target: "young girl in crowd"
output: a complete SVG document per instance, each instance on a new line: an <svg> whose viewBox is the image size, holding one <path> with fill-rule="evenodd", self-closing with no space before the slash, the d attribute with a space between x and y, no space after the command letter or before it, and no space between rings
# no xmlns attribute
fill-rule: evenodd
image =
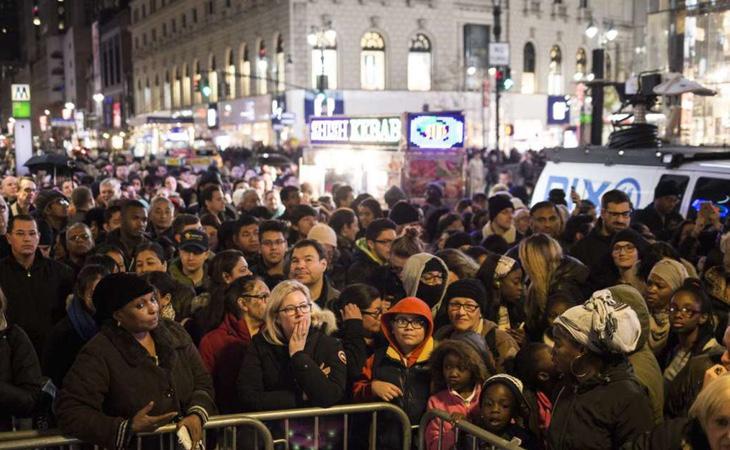
<svg viewBox="0 0 730 450"><path fill-rule="evenodd" d="M648 276L646 301L650 314L650 326L649 345L655 355L660 355L666 346L670 330L669 315L667 309L671 298L675 290L679 288L688 276L687 270L682 264L673 259L665 258L655 264Z"/></svg>
<svg viewBox="0 0 730 450"><path fill-rule="evenodd" d="M434 394L428 400L427 408L442 410L451 413L454 419L461 419L474 416L478 412L481 387L487 376L487 370L482 359L475 349L467 342L459 340L444 340L437 348L431 356L431 374ZM425 433L428 450L438 450L440 439L443 450L453 448L456 441L456 434L451 423L437 418L428 423Z"/></svg>
<svg viewBox="0 0 730 450"><path fill-rule="evenodd" d="M552 401L560 384L560 378L552 358L552 348L544 343L528 343L520 350L515 359L515 374L524 384L523 394L530 409L529 423L525 423L531 432L536 435L540 443L545 444L547 439L547 431L550 425L552 413Z"/></svg>
<svg viewBox="0 0 730 450"><path fill-rule="evenodd" d="M505 374L499 374L491 377L482 386L479 415L475 418L475 422L484 429L508 441L512 441L522 448L529 450L535 450L543 448L534 437L523 425L529 413L523 391L523 383L515 377ZM491 444L481 443L479 449L491 449Z"/></svg>
<svg viewBox="0 0 730 450"><path fill-rule="evenodd" d="M664 379L668 382L672 382L676 376L685 366L692 357L705 353L718 345L714 337L714 327L711 302L698 278L687 278L679 288L674 292L668 308L669 320L671 329L664 354L660 361L664 369Z"/></svg>

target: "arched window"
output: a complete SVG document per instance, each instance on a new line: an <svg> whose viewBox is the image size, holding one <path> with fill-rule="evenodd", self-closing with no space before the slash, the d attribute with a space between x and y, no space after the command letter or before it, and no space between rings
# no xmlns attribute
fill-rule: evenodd
<svg viewBox="0 0 730 450"><path fill-rule="evenodd" d="M180 99L181 81L180 69L175 65L172 70L172 108L176 108L180 107L181 97Z"/></svg>
<svg viewBox="0 0 730 450"><path fill-rule="evenodd" d="M145 81L144 96L144 108L145 112L151 112L152 110L152 94L150 86L149 78L148 77Z"/></svg>
<svg viewBox="0 0 730 450"><path fill-rule="evenodd" d="M579 81L585 78L587 70L587 55L585 49L579 48L576 54L576 68L574 76L574 81Z"/></svg>
<svg viewBox="0 0 730 450"><path fill-rule="evenodd" d="M153 104L152 106L154 111L161 110L164 103L163 93L163 89L161 89L159 75L156 74L154 81L153 94L152 92L153 98Z"/></svg>
<svg viewBox="0 0 730 450"><path fill-rule="evenodd" d="M241 52L240 60L241 84L241 96L245 97L250 95L251 77L251 67L248 50L248 46L244 43L242 43L240 52Z"/></svg>
<svg viewBox="0 0 730 450"><path fill-rule="evenodd" d="M427 36L419 32L411 39L410 43L408 59L408 89L414 91L429 91L431 88L431 76L432 54L431 43Z"/></svg>
<svg viewBox="0 0 730 450"><path fill-rule="evenodd" d="M309 44L312 48L311 58L312 76L312 87L315 89L336 89L338 84L337 69L337 35L336 31L332 29L324 30L314 31L308 35L307 39Z"/></svg>
<svg viewBox="0 0 730 450"><path fill-rule="evenodd" d="M189 69L187 64L182 65L181 74L182 79L181 90L181 105L186 106L191 105L191 79Z"/></svg>
<svg viewBox="0 0 730 450"><path fill-rule="evenodd" d="M208 86L210 90L209 101L214 102L218 101L219 96L218 89L218 75L215 55L211 54L209 58L208 82Z"/></svg>
<svg viewBox="0 0 730 450"><path fill-rule="evenodd" d="M201 89L200 83L202 78L202 74L201 70L200 61L196 60L193 65L193 99L193 103L196 104L202 103L202 95L200 91Z"/></svg>
<svg viewBox="0 0 730 450"><path fill-rule="evenodd" d="M172 109L172 84L170 76L170 73L167 69L165 72L163 87L162 92L162 101L163 109L168 110Z"/></svg>
<svg viewBox="0 0 730 450"><path fill-rule="evenodd" d="M264 95L268 93L268 65L266 44L264 40L261 39L258 46L256 67L257 87L257 94Z"/></svg>
<svg viewBox="0 0 730 450"><path fill-rule="evenodd" d="M562 58L562 53L560 47L555 44L550 50L549 55L550 59L548 77L548 95L559 95L563 94Z"/></svg>
<svg viewBox="0 0 730 450"><path fill-rule="evenodd" d="M365 90L381 90L385 89L385 46L383 37L378 32L368 32L361 38L361 88Z"/></svg>
<svg viewBox="0 0 730 450"><path fill-rule="evenodd" d="M608 51L604 52L605 56L604 58L605 60L605 68L604 79L610 80L613 79L613 74L612 69L613 71L611 56L610 54Z"/></svg>
<svg viewBox="0 0 730 450"><path fill-rule="evenodd" d="M237 74L236 67L233 50L231 48L227 51L225 67L226 72L225 81L225 89L227 98L232 99L236 98L236 86Z"/></svg>
<svg viewBox="0 0 730 450"><path fill-rule="evenodd" d="M536 90L536 53L534 45L530 42L527 42L523 49L523 67L521 85L521 92L525 94L534 94Z"/></svg>
<svg viewBox="0 0 730 450"><path fill-rule="evenodd" d="M280 34L278 34L275 41L276 43L276 50L275 59L276 57L275 70L276 72L274 78L276 81L276 88L277 92L283 92L285 89L285 85L286 56L284 50L284 45L283 36Z"/></svg>

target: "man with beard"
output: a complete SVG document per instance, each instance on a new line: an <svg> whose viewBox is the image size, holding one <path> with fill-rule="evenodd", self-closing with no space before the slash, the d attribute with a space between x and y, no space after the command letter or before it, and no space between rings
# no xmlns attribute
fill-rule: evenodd
<svg viewBox="0 0 730 450"><path fill-rule="evenodd" d="M613 237L617 232L628 228L632 211L631 202L627 194L619 190L612 190L605 193L601 199L601 209L600 218L588 235L574 246L571 252L573 256L585 264L591 270L588 282L593 290L603 289L611 284L611 272L605 269L611 266L612 262L610 248Z"/></svg>
<svg viewBox="0 0 730 450"><path fill-rule="evenodd" d="M260 243L260 260L251 270L263 279L267 286L272 289L280 282L286 279L284 268L287 249L287 239L288 229L285 222L278 220L267 220L262 222L258 228L258 235Z"/></svg>
<svg viewBox="0 0 730 450"><path fill-rule="evenodd" d="M324 248L316 241L308 239L303 239L296 243L291 250L291 261L289 274L289 278L296 280L307 286L310 292L312 300L322 308L330 309L331 305L339 296L340 292L335 289L330 283L326 275L326 271L328 265Z"/></svg>

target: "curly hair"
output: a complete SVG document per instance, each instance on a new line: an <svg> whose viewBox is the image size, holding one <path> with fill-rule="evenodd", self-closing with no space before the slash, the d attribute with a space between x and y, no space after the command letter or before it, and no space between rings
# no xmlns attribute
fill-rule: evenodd
<svg viewBox="0 0 730 450"><path fill-rule="evenodd" d="M489 375L483 359L472 345L462 340L447 339L441 342L432 353L430 357L430 364L432 375L432 385L434 392L438 392L447 388L448 386L443 374L443 363L447 355L452 353L458 356L466 370L470 372L475 386L483 384Z"/></svg>

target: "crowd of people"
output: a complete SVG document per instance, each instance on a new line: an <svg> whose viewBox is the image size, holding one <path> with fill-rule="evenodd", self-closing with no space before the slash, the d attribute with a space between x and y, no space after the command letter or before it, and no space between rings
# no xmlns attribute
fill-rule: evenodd
<svg viewBox="0 0 730 450"><path fill-rule="evenodd" d="M154 161L143 165L127 162L106 167L95 177L61 179L41 189L39 178L4 176L0 191L0 430L55 426L68 435L109 448L127 448L137 435L172 422L188 430L193 446L215 447L215 433L203 434L203 425L213 415L380 401L397 404L416 425L428 409L446 410L454 420L428 423L424 432L428 449L491 448L454 428L463 419L526 449L725 449L730 443L730 326L730 234L717 209L708 203L685 218L678 211L681 192L671 181L657 184L652 204L637 210L623 191L605 191L598 206L574 193L552 190L547 201L531 201L529 189L512 183L510 171L499 173L491 187L449 205L438 182L429 183L424 201L416 203L395 185L386 191L383 202L342 183L318 197L309 185L265 171L260 174L213 167L198 174L173 172ZM353 449L367 444L370 426L378 425L376 449L402 449L402 430L387 412L376 418L354 416L357 426L344 427L341 418L324 419L315 438L311 422L292 421L287 438L302 448L337 448L345 439ZM275 437L285 432L276 424L270 424ZM254 445L242 434L240 448Z"/></svg>

